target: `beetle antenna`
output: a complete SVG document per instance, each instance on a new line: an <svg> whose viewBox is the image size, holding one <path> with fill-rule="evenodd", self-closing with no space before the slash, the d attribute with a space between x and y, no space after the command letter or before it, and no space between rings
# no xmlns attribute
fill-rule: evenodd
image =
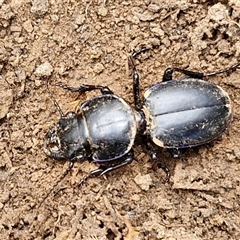
<svg viewBox="0 0 240 240"><path fill-rule="evenodd" d="M47 85L46 83L47 87L47 90L51 97L55 106L59 113L62 118L64 115L64 114L59 105L55 99L51 91L50 92L49 83L49 79L47 79Z"/></svg>
<svg viewBox="0 0 240 240"><path fill-rule="evenodd" d="M74 162L72 161L71 161L68 168L65 171L54 184L51 188L43 198L38 207L39 208L40 208L42 204L48 197L53 191L56 186L66 177L73 167L74 166Z"/></svg>

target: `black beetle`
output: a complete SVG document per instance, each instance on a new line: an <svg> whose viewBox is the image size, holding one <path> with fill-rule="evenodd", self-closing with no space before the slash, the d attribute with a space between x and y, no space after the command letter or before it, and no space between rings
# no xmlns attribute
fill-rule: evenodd
<svg viewBox="0 0 240 240"><path fill-rule="evenodd" d="M145 93L142 101L140 97L139 84L139 76L134 62L135 56L149 49L142 49L129 57L129 62L133 69L133 88L134 94L135 110L121 98L117 96L107 87L96 85L81 85L77 88L70 87L59 83L56 85L64 89L74 92L82 93L94 90L100 90L102 94L87 101L82 104L80 114L70 112L64 115L54 99L54 102L61 115L61 117L57 124L50 129L46 136L44 149L46 154L51 157L58 159L67 159L71 161L69 167L59 180L58 182L70 171L75 161L88 159L97 163L101 166L97 169L92 171L81 180L80 184L88 177L92 175L102 175L108 172L131 163L133 159L133 147L136 136L139 135L143 138L143 142L153 159L157 160L156 154L154 150L153 143L161 147L170 149L170 151L175 157L179 155L178 149L192 147L207 143L217 138L224 133L229 126L233 115L228 94L220 87L210 82L202 80L203 78L234 70L240 65L240 62L228 68L211 73L205 74L177 68L169 68L165 71L162 82L152 85ZM175 71L183 73L186 77L180 80L172 80L172 76ZM164 169L169 180L169 169L159 163L159 166Z"/></svg>

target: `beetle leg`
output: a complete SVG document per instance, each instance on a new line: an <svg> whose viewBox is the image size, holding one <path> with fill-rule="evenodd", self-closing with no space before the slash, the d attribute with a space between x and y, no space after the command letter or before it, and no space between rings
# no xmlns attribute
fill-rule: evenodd
<svg viewBox="0 0 240 240"><path fill-rule="evenodd" d="M101 176L107 173L108 172L112 171L116 169L120 168L129 164L133 161L133 157L134 155L132 149L122 160L124 161L119 164L109 167L103 171L100 175Z"/></svg>
<svg viewBox="0 0 240 240"><path fill-rule="evenodd" d="M204 77L214 76L218 74L220 74L226 72L235 71L240 64L240 62L237 63L227 68L217 71L209 73L206 73L205 72Z"/></svg>
<svg viewBox="0 0 240 240"><path fill-rule="evenodd" d="M134 101L136 109L137 110L141 109L142 105L142 102L140 98L140 94L139 81L139 75L136 70L136 68L133 72L133 85Z"/></svg>
<svg viewBox="0 0 240 240"><path fill-rule="evenodd" d="M174 159L175 158L179 158L181 154L181 152L178 148L174 148L172 149L168 149L168 150Z"/></svg>
<svg viewBox="0 0 240 240"><path fill-rule="evenodd" d="M135 63L134 60L134 55L132 54L129 58L129 62L130 64L133 69L133 86L134 100L135 106L137 110L141 109L142 104L141 103L140 94L139 79L139 75L136 69Z"/></svg>
<svg viewBox="0 0 240 240"><path fill-rule="evenodd" d="M143 137L144 143L146 147L146 148L149 153L151 157L154 161L154 163L166 173L166 177L165 182L169 182L170 178L170 172L168 168L169 167L167 167L161 163L159 161L157 157L157 155L148 137Z"/></svg>
<svg viewBox="0 0 240 240"><path fill-rule="evenodd" d="M139 75L136 68L135 59L137 56L143 52L150 50L149 48L143 48L135 52L131 55L130 54L128 61L129 59L129 64L130 64L133 70L133 86L134 100L135 106L137 110L141 109L142 105L142 103L140 97L140 92Z"/></svg>
<svg viewBox="0 0 240 240"><path fill-rule="evenodd" d="M163 82L172 80L172 76L174 72L179 72L184 74L190 77L199 79L203 79L204 75L203 73L191 71L185 69L175 68L167 68L164 73L162 81L163 81Z"/></svg>
<svg viewBox="0 0 240 240"><path fill-rule="evenodd" d="M203 73L199 72L191 71L185 69L175 68L167 68L164 73L162 81L168 81L172 80L172 76L174 72L179 72L184 74L190 77L198 79L203 79L204 77L208 77L213 76L226 72L234 71L240 64L240 62L237 63L227 68L217 71L209 73Z"/></svg>
<svg viewBox="0 0 240 240"><path fill-rule="evenodd" d="M150 48L144 47L132 53L130 57L135 58L142 53L147 51L152 49Z"/></svg>
<svg viewBox="0 0 240 240"><path fill-rule="evenodd" d="M87 178L94 176L102 176L106 174L107 173L122 167L127 165L131 163L133 161L133 157L134 155L132 149L127 155L122 158L123 161L120 163L109 167L103 168L105 167L101 167L90 172L85 176L81 179L78 185L80 186L81 185L85 182Z"/></svg>
<svg viewBox="0 0 240 240"><path fill-rule="evenodd" d="M90 177L96 176L100 176L101 174L104 170L100 168L96 169L91 171L81 179L78 185L79 186L83 184L86 180L87 179Z"/></svg>
<svg viewBox="0 0 240 240"><path fill-rule="evenodd" d="M62 88L66 90L68 90L72 92L79 92L77 93L82 94L86 92L96 90L100 90L103 95L108 94L113 94L113 92L106 86L96 85L92 85L82 84L78 87L73 87L66 85L65 85L61 83L56 83L55 85Z"/></svg>
<svg viewBox="0 0 240 240"><path fill-rule="evenodd" d="M168 150L170 154L171 154L173 158L177 158L181 157L181 155L185 153L188 149L189 148L180 148L182 149L176 148L174 148L170 149L170 147Z"/></svg>

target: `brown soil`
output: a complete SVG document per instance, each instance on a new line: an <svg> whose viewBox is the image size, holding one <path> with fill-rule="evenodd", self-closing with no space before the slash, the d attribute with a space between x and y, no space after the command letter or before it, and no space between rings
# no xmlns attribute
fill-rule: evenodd
<svg viewBox="0 0 240 240"><path fill-rule="evenodd" d="M240 92L239 69L229 75L223 74L209 79L228 92L232 100L235 117L230 129L219 139L210 144L189 150L179 159L174 159L163 149L158 149L158 157L171 169L171 178L169 183L163 183L165 176L163 171L154 167L153 162L140 145L134 147L135 159L132 164L102 177L90 178L81 188L77 187L79 180L92 169L96 168L95 163L77 162L71 172L55 188L39 208L40 202L68 166L68 161L61 162L47 157L43 151L43 143L46 132L58 119L59 115L46 88L46 78L50 79L52 92L64 112L75 109L73 102L78 96L54 86L57 81L76 87L81 83L106 85L117 94L133 105L131 70L128 66L127 59L130 53L144 46L154 49L139 56L137 64L141 78L142 93L151 85L160 81L164 71L168 67L175 66L203 72L209 72L227 67L238 61L240 53L240 1L201 1L197 4L195 0L129 1L85 1L67 0L59 1L37 0L0 0L0 104L0 131L1 135L0 150L1 157L0 168L0 239L102 239L172 239L240 239L240 184ZM88 94L80 97L80 103L93 95Z"/></svg>

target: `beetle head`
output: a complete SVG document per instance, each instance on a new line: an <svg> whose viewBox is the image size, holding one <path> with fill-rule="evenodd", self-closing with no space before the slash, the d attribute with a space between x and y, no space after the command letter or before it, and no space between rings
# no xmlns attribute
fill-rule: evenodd
<svg viewBox="0 0 240 240"><path fill-rule="evenodd" d="M86 158L87 154L86 150L87 144L87 140L85 132L86 128L83 120L82 115L77 115L72 112L70 112L65 115L61 117L58 123L51 128L46 135L44 145L44 152L49 156L56 159L68 159L72 161L74 160Z"/></svg>

